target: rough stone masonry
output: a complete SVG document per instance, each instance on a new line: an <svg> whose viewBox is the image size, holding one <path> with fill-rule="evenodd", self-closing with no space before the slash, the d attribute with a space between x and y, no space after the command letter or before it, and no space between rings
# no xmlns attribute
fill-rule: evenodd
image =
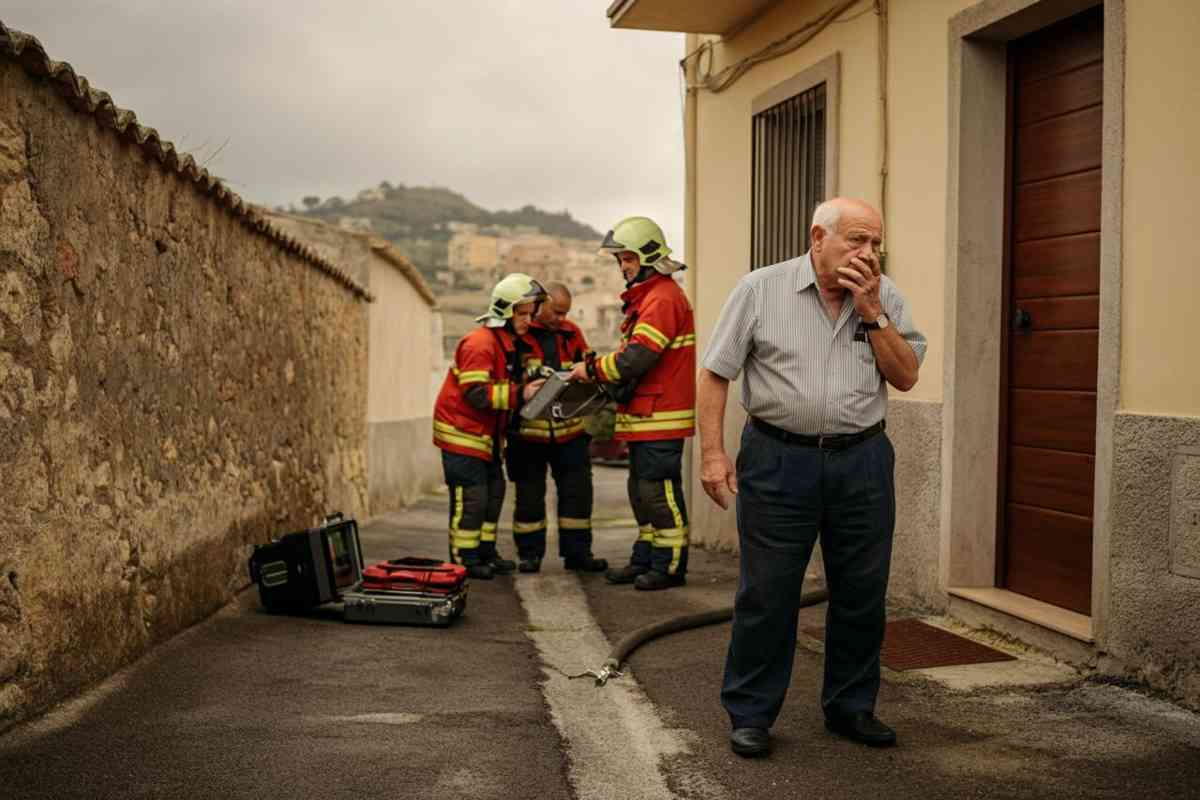
<svg viewBox="0 0 1200 800"><path fill-rule="evenodd" d="M365 509L367 308L363 293L315 267L313 257L286 247L238 210L214 198L69 97L58 83L9 53L0 55L0 729L116 670L155 643L216 610L247 582L246 561L252 543L313 522L330 508L356 515Z"/></svg>

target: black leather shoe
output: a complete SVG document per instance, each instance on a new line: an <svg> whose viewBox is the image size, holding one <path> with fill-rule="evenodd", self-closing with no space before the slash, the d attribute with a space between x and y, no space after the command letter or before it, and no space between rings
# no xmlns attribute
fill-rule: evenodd
<svg viewBox="0 0 1200 800"><path fill-rule="evenodd" d="M540 571L541 565L541 559L537 558L530 558L526 559L520 559L518 566L518 571L522 573L536 573Z"/></svg>
<svg viewBox="0 0 1200 800"><path fill-rule="evenodd" d="M607 571L606 578L610 583L617 584L626 584L633 583L637 577L649 572L649 568L644 566L629 564L624 567L611 569Z"/></svg>
<svg viewBox="0 0 1200 800"><path fill-rule="evenodd" d="M649 571L636 577L634 583L636 590L651 591L661 590L684 585L686 581L685 575L670 575L655 571Z"/></svg>
<svg viewBox="0 0 1200 800"><path fill-rule="evenodd" d="M490 580L494 577L494 573L490 565L484 564L472 564L467 566L467 577L482 580Z"/></svg>
<svg viewBox="0 0 1200 800"><path fill-rule="evenodd" d="M895 731L880 721L871 712L861 711L850 714L826 717L826 727L831 731L857 742L875 747L895 746L897 739Z"/></svg>
<svg viewBox="0 0 1200 800"><path fill-rule="evenodd" d="M608 563L606 559L589 556L582 558L564 559L564 569L568 571L593 572L602 572L608 569Z"/></svg>
<svg viewBox="0 0 1200 800"><path fill-rule="evenodd" d="M487 562L495 575L508 575L515 571L517 566L515 562L511 560L505 559L497 555Z"/></svg>
<svg viewBox="0 0 1200 800"><path fill-rule="evenodd" d="M748 727L734 728L730 737L730 744L732 751L740 756L748 758L766 756L770 750L770 739L768 731L762 728Z"/></svg>

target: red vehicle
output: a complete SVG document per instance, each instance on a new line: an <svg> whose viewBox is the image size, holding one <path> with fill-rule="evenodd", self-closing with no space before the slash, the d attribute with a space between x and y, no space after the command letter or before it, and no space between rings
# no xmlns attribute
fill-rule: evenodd
<svg viewBox="0 0 1200 800"><path fill-rule="evenodd" d="M592 461L596 463L614 465L628 465L629 456L627 442L610 439L601 440L593 439L590 444L590 453Z"/></svg>

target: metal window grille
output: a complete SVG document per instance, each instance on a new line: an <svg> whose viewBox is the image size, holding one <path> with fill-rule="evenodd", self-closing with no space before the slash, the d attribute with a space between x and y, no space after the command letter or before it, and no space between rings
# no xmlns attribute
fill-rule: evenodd
<svg viewBox="0 0 1200 800"><path fill-rule="evenodd" d="M772 264L802 255L808 248L811 217L817 205L824 199L825 187L826 103L826 84L823 83L752 116L753 185L752 190L752 269Z"/></svg>

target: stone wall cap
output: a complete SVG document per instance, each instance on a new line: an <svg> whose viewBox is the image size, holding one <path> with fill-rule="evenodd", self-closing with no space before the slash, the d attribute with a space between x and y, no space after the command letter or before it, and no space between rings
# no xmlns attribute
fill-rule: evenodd
<svg viewBox="0 0 1200 800"><path fill-rule="evenodd" d="M134 112L117 107L108 93L91 87L86 77L79 75L69 63L51 59L38 39L21 31L9 28L0 19L0 58L16 63L31 77L51 84L73 109L96 119L97 123L138 146L166 169L191 183L198 191L239 219L245 226L269 239L280 248L300 258L330 277L360 299L373 303L373 295L338 266L320 256L311 248L273 226L258 210L196 163L190 154L180 154L172 142L163 140L156 129L140 125Z"/></svg>
<svg viewBox="0 0 1200 800"><path fill-rule="evenodd" d="M315 216L257 207L258 212L267 219L285 220L314 227L319 227L343 237L360 239L374 253L401 273L431 308L438 308L436 296L420 272L404 254L389 241L373 233L347 229L330 223Z"/></svg>

